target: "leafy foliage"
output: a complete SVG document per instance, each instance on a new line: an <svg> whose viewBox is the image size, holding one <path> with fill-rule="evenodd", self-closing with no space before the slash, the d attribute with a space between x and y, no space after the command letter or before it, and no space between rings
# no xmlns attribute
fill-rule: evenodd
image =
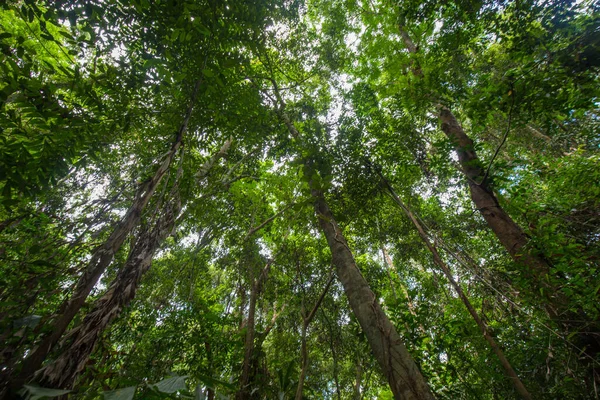
<svg viewBox="0 0 600 400"><path fill-rule="evenodd" d="M524 384L536 398L591 399L599 380L600 209L599 98L600 45L598 31L600 10L595 2L432 1L307 1L117 0L55 1L6 1L0 8L0 395L8 395L28 356L48 336L92 254L121 222L178 137L194 97L181 148L122 246L69 326L75 333L123 269L141 234L158 225L172 203L182 209L134 286L135 299L116 308L72 388L47 388L23 381L25 398L113 399L214 398L293 398L303 369L301 351L304 331L308 363L301 398L394 398L338 281L329 286L309 326L303 330L304 320L326 286L333 257L313 212L313 190L323 191L359 267L438 399L513 399L518 395L472 317L415 229L381 182L382 174L416 216ZM471 187L456 156L456 144L444 132L437 113L442 106L451 111L472 142L487 185L527 239L523 252L543 259L549 267L541 282L505 249L469 197ZM64 351L71 336L65 335L48 354L47 366ZM547 302L559 298L561 309L554 316Z"/></svg>

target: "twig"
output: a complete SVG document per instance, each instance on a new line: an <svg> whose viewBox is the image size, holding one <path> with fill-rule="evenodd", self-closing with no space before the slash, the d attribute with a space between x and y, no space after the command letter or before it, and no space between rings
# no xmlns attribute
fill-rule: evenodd
<svg viewBox="0 0 600 400"><path fill-rule="evenodd" d="M247 240L249 237L264 227L286 211L294 205L296 204L294 203L288 205L278 212L264 221L262 223L255 227L250 229L244 238L243 241Z"/></svg>
<svg viewBox="0 0 600 400"><path fill-rule="evenodd" d="M509 110L507 127L503 137L500 143L496 149L494 154L490 161L482 180L478 185L484 184L487 179L489 175L490 170L495 159L499 153L500 150L503 146L506 141L511 129L512 115L514 107L515 101L515 96L511 89L512 100L511 105Z"/></svg>

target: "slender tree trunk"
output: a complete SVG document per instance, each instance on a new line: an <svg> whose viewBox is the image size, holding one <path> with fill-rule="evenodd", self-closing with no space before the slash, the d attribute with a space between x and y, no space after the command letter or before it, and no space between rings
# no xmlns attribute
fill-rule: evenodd
<svg viewBox="0 0 600 400"><path fill-rule="evenodd" d="M323 291L308 316L304 315L304 311L302 317L303 320L301 342L301 371L299 376L295 399L296 400L301 400L302 398L303 387L306 376L309 363L307 344L307 340L306 338L308 327L314 318L318 309L326 295L333 280L334 276L332 275L329 279Z"/></svg>
<svg viewBox="0 0 600 400"><path fill-rule="evenodd" d="M244 358L242 366L242 372L240 380L240 389L236 395L236 399L241 400L250 398L248 387L250 379L250 372L254 347L255 317L255 313L257 296L256 283L254 283L250 295L248 317L246 323L246 333L244 343Z"/></svg>
<svg viewBox="0 0 600 400"><path fill-rule="evenodd" d="M213 360L212 349L208 338L206 338L204 344L207 358L208 368L211 377L212 375L213 377ZM206 390L206 399L209 400L214 400L215 394L214 389L210 388L212 387L207 387Z"/></svg>
<svg viewBox="0 0 600 400"><path fill-rule="evenodd" d="M249 302L248 318L246 324L246 334L244 344L244 358L242 366L242 372L240 380L240 388L236 395L236 399L241 400L248 399L250 398L249 385L251 382L251 370L255 347L254 345L255 333L255 317L257 300L262 290L263 285L266 280L271 264L269 260L257 278L253 279Z"/></svg>
<svg viewBox="0 0 600 400"><path fill-rule="evenodd" d="M17 388L30 379L46 358L68 327L72 320L84 304L88 296L102 274L111 263L115 255L132 230L138 223L144 209L169 168L174 157L183 143L183 137L187 129L199 88L200 82L198 81L195 86L190 103L186 112L183 122L180 126L175 140L165 158L156 171L153 177L140 186L133 203L126 214L104 244L95 249L89 262L82 275L79 279L69 300L64 303L59 310L57 318L53 322L51 331L24 362L20 372L11 383L11 387Z"/></svg>
<svg viewBox="0 0 600 400"><path fill-rule="evenodd" d="M398 298L394 282L392 276L392 265L393 265L390 261L384 245L382 243L381 247L384 263L390 284L393 296L395 301L398 301Z"/></svg>
<svg viewBox="0 0 600 400"><path fill-rule="evenodd" d="M381 308L377 299L359 270L345 239L328 206L322 193L313 188L312 193L315 200L315 209L320 226L326 237L332 254L333 262L339 279L343 286L351 307L368 340L375 357L389 383L395 399L412 400L432 400L433 396L425 380L394 327Z"/></svg>
<svg viewBox="0 0 600 400"><path fill-rule="evenodd" d="M299 376L297 388L295 396L295 400L301 400L302 396L303 388L308 366L308 353L306 336L307 334L307 325L303 322L301 337L301 370Z"/></svg>
<svg viewBox="0 0 600 400"><path fill-rule="evenodd" d="M355 381L353 397L354 400L360 400L361 398L362 373L362 361L360 356L358 356L356 362L355 377Z"/></svg>
<svg viewBox="0 0 600 400"><path fill-rule="evenodd" d="M340 388L339 379L338 359L336 351L335 352L334 334L331 322L328 317L326 313L322 311L323 317L325 320L328 328L329 334L329 344L332 356L333 366L333 376L335 385L336 393L337 400L341 400L341 392Z"/></svg>
<svg viewBox="0 0 600 400"><path fill-rule="evenodd" d="M435 264L442 270L472 317L480 329L485 339L493 350L514 387L521 397L526 400L531 400L532 397L518 376L508 360L490 332L487 324L483 321L458 283L454 278L450 269L441 257L435 245L429 241L429 237L424 229L416 217L395 192L385 177L380 173L380 177L394 200L403 210L409 218L417 230L422 240L428 249L432 254Z"/></svg>

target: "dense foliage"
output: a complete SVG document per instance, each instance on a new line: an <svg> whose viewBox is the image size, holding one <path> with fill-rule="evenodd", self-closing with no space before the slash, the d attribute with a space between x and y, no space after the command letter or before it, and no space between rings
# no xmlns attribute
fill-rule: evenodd
<svg viewBox="0 0 600 400"><path fill-rule="evenodd" d="M7 0L0 8L0 398L147 399L176 398L211 399L363 399L599 399L600 367L600 4L590 1L189 0Z"/></svg>

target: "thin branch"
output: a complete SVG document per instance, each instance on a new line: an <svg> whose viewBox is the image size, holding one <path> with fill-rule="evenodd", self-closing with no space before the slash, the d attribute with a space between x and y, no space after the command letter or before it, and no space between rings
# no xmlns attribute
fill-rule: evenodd
<svg viewBox="0 0 600 400"><path fill-rule="evenodd" d="M502 148L505 143L510 132L512 119L512 115L514 107L515 101L515 96L512 92L512 100L511 105L509 110L507 127L502 139L500 143L496 149L494 154L490 161L482 180L478 185L481 185L485 183L489 175L490 170L495 159L499 153L500 149Z"/></svg>
<svg viewBox="0 0 600 400"><path fill-rule="evenodd" d="M255 227L250 229L244 238L243 241L247 240L247 239L255 233L263 228L275 219L296 204L294 203L288 205L278 212L264 221L262 223Z"/></svg>
<svg viewBox="0 0 600 400"><path fill-rule="evenodd" d="M430 241L429 236L414 214L410 209L397 194L387 179L383 175L377 168L376 171L383 184L394 201L405 213L417 230L419 235L426 246L433 256L434 262L442 271L454 289L483 334L484 338L488 343L500 362L514 387L523 399L532 400L531 395L520 379L493 336L492 335L487 324L475 309L461 287L455 279L449 266L444 262L435 245Z"/></svg>
<svg viewBox="0 0 600 400"><path fill-rule="evenodd" d="M260 149L258 148L252 150L243 156L234 166L230 168L223 178L221 180L223 184L226 184L230 178L230 177L235 170L249 157L255 153Z"/></svg>
<svg viewBox="0 0 600 400"><path fill-rule="evenodd" d="M306 326L308 326L314 318L315 315L319 308L329 289L335 277L335 276L332 271L329 278L323 291L309 314L304 320L305 327Z"/></svg>

